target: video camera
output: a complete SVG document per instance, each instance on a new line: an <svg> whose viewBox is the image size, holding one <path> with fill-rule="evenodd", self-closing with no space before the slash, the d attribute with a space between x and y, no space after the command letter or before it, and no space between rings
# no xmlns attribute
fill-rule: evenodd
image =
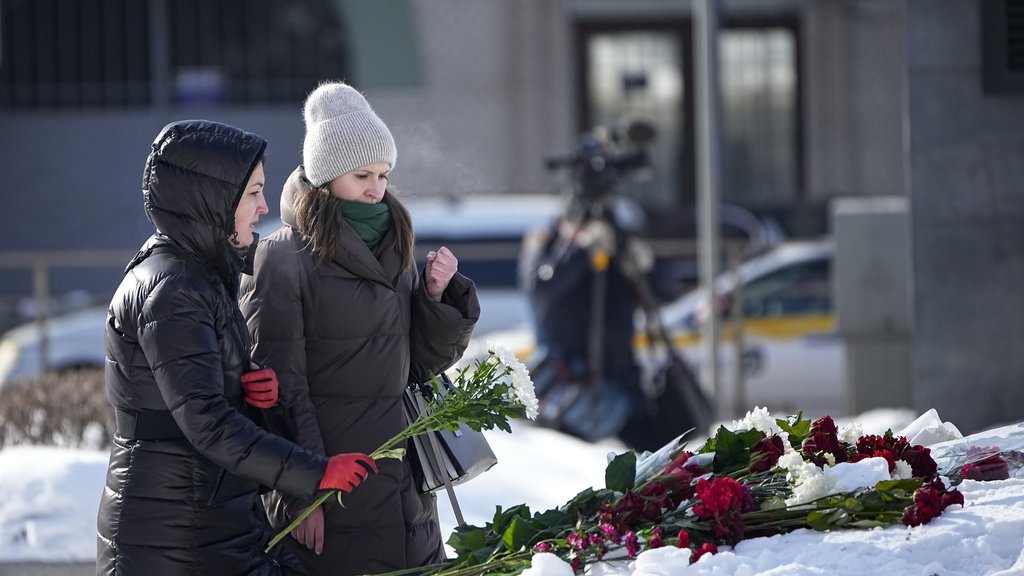
<svg viewBox="0 0 1024 576"><path fill-rule="evenodd" d="M574 200L586 207L595 201L602 200L611 193L622 178L650 166L650 158L645 146L654 140L655 130L649 123L635 121L616 129L598 127L580 136L574 153L545 157L545 166L549 171L572 169L576 182Z"/></svg>

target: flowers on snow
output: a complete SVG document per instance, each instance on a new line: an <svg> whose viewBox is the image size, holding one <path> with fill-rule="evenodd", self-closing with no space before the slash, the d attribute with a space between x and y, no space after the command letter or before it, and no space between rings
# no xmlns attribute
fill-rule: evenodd
<svg viewBox="0 0 1024 576"><path fill-rule="evenodd" d="M632 450L616 456L607 466L605 489L587 488L559 508L532 514L524 504L498 510L484 527L460 525L447 541L458 557L425 570L423 576L475 576L494 573L518 574L531 565L558 563L577 574L583 574L588 562L633 559L646 550L668 547L667 554L687 549L690 563L748 538L783 533L802 528L826 530L881 527L900 523L912 527L930 522L951 505L965 503L955 484L961 479L949 471L949 482L939 472L930 450L891 433L865 436L857 425L838 427L828 415L810 422L799 415L774 420L765 409L756 408L730 427L722 426L700 448L690 452L680 440L640 459ZM970 479L1006 479L1010 466L998 449L971 448L967 463L958 469L959 476ZM1016 471L1024 456L1012 460Z"/></svg>

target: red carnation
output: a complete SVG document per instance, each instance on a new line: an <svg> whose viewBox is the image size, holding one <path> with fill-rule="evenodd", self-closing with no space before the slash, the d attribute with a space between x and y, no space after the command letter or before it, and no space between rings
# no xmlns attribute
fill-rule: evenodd
<svg viewBox="0 0 1024 576"><path fill-rule="evenodd" d="M708 520L713 527L715 535L727 543L734 544L743 539L745 531L742 514L753 503L749 491L740 483L729 477L719 477L709 482L705 479L700 480L696 488L696 497L701 501L693 507L693 512L702 519Z"/></svg>
<svg viewBox="0 0 1024 576"><path fill-rule="evenodd" d="M895 461L896 459L890 450L876 450L872 453L868 453L859 451L852 456L850 460L852 462L858 462L862 460L874 457L881 457L886 459L888 463L888 467L890 474L895 470Z"/></svg>
<svg viewBox="0 0 1024 576"><path fill-rule="evenodd" d="M588 539L591 548L596 550L596 556L597 560L602 560L607 551L606 539L604 535L598 532L590 534Z"/></svg>
<svg viewBox="0 0 1024 576"><path fill-rule="evenodd" d="M567 534L566 541L570 548L580 551L582 551L586 549L589 543L587 535L580 531L574 531Z"/></svg>
<svg viewBox="0 0 1024 576"><path fill-rule="evenodd" d="M605 522L600 524L600 528L607 538L616 544L621 544L622 537L616 528L610 523Z"/></svg>
<svg viewBox="0 0 1024 576"><path fill-rule="evenodd" d="M703 555L708 554L715 555L718 551L717 547L713 543L709 542L705 542L698 550L691 555L690 563L692 564L698 561Z"/></svg>
<svg viewBox="0 0 1024 576"><path fill-rule="evenodd" d="M661 528L657 526L652 529L650 536L647 541L647 549L654 549L659 548L664 546L664 540Z"/></svg>
<svg viewBox="0 0 1024 576"><path fill-rule="evenodd" d="M720 514L735 510L739 511L743 507L745 496L742 485L731 477L721 477L711 480L701 479L696 488L696 497L702 501L695 505L693 509L695 514L704 519L710 518L716 514Z"/></svg>
<svg viewBox="0 0 1024 576"><path fill-rule="evenodd" d="M636 533L631 530L626 532L625 537L625 541L627 552L630 558L635 558L641 550Z"/></svg>

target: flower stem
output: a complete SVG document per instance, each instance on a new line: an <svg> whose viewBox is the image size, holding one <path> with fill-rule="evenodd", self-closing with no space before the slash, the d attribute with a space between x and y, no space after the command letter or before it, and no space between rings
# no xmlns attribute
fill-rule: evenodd
<svg viewBox="0 0 1024 576"><path fill-rule="evenodd" d="M430 416L421 415L407 428L378 447L370 456L375 460L383 458L393 458L402 459L400 455L392 448L402 441L414 435L423 433L430 429L432 421ZM276 534L265 549L266 554L304 520L317 508L331 496L337 493L336 489L324 492L314 503L307 508L283 530Z"/></svg>
<svg viewBox="0 0 1024 576"><path fill-rule="evenodd" d="M269 551L313 512L319 506L336 492L332 490L324 492L312 505L307 508L290 524L283 530L276 535L268 544L264 552L269 554Z"/></svg>

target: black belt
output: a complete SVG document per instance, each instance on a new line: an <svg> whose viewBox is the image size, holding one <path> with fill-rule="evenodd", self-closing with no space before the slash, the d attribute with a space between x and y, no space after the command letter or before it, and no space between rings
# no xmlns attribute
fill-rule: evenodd
<svg viewBox="0 0 1024 576"><path fill-rule="evenodd" d="M115 412L118 436L134 440L172 440L185 438L169 411L137 411L118 408Z"/></svg>

